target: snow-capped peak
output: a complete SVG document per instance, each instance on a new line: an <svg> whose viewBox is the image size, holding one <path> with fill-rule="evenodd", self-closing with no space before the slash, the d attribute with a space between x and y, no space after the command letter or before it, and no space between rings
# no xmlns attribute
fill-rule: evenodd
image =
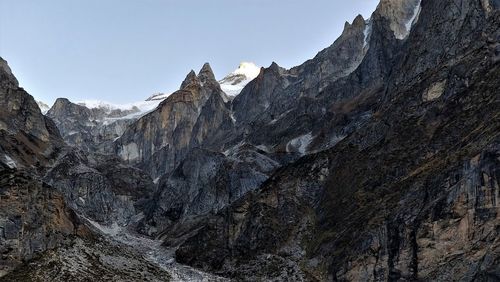
<svg viewBox="0 0 500 282"><path fill-rule="evenodd" d="M221 80L219 82L223 91L230 96L235 96L239 94L242 90L248 83L259 75L261 68L253 63L249 62L242 62L237 69L229 74Z"/></svg>
<svg viewBox="0 0 500 282"><path fill-rule="evenodd" d="M239 66L232 74L240 74L244 75L248 78L253 78L257 77L260 72L261 68L251 62L241 62Z"/></svg>

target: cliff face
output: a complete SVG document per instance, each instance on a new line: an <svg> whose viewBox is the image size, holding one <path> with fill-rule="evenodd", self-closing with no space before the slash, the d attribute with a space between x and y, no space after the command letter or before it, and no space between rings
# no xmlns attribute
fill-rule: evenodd
<svg viewBox="0 0 500 282"><path fill-rule="evenodd" d="M205 220L200 229L177 250L177 258L180 262L246 280L260 279L333 280L367 281L372 280L451 280L498 279L498 207L499 101L497 93L500 72L498 46L500 39L499 11L490 9L478 0L457 5L452 1L423 1L418 19L408 37L400 42L390 22L381 17L381 23L376 22L381 5L372 19L373 29L370 50L376 46L377 28L395 39L392 50L393 60L387 60L385 85L379 93L379 103L371 118L330 149L304 157L274 174L260 189ZM375 60L367 54L357 71L349 77L328 86L320 95L324 97L341 95L346 82L363 77L366 64Z"/></svg>

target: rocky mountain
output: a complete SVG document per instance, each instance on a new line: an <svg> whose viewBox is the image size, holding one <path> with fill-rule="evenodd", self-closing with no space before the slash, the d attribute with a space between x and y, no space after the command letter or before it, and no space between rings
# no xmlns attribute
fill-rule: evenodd
<svg viewBox="0 0 500 282"><path fill-rule="evenodd" d="M498 204L499 102L497 92L499 81L499 11L491 8L495 4L475 1L456 6L453 1L423 1L418 20L405 41L393 47L392 71L387 73L386 85L379 98L382 102L371 119L332 148L306 157L278 171L258 190L203 221L199 228L177 251L177 261L236 278L245 280L264 279L329 281L333 280L364 281L372 280L493 281L499 278ZM376 18L380 16L387 25L383 0L372 18L371 49L378 35ZM335 95L344 82L338 81L325 90ZM351 76L361 77L367 58ZM396 41L399 36L392 28L384 27L385 31L393 30Z"/></svg>
<svg viewBox="0 0 500 282"><path fill-rule="evenodd" d="M382 0L369 20L359 16L345 26L340 38L313 58L290 70L273 63L265 69L246 62L219 82L207 62L198 73L190 71L176 93L153 95L149 101L158 105L145 112L141 108L126 110L88 103L79 105L61 97L44 117L33 98L21 88L4 60L0 60L0 106L6 110L0 113L0 275L4 281L87 280L124 281L226 281L500 281L499 201L500 119L500 3L495 0L454 1L450 0Z"/></svg>

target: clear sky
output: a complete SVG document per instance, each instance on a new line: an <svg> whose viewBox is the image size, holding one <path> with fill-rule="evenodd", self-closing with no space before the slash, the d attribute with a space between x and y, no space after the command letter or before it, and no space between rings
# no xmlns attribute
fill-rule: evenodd
<svg viewBox="0 0 500 282"><path fill-rule="evenodd" d="M66 97L74 101L92 99L121 103L143 100L154 92L171 92L177 89L187 73L192 69L198 71L205 61L210 63L218 79L235 69L241 61L250 61L262 66L268 66L274 61L287 68L300 64L331 44L340 34L346 21L351 22L358 13L367 18L374 10L379 0L151 0L0 0L0 56L7 60L22 87L38 99L51 103L58 97Z"/></svg>

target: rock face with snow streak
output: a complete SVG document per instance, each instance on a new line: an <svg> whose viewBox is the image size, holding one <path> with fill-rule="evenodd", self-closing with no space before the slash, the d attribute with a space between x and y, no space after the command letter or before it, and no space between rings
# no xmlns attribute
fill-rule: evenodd
<svg viewBox="0 0 500 282"><path fill-rule="evenodd" d="M134 127L116 142L119 147L118 153L126 160L148 171L155 179L164 174L159 185L159 196L152 202L141 231L150 234L159 234L189 217L198 216L220 210L256 188L268 178L271 171L263 172L252 158L243 158L237 162L242 168L234 174L233 159L220 153L237 150L243 145L260 161L268 157L273 163L273 169L287 164L308 153L329 148L360 127L371 118L387 74L387 66L394 56L393 52L401 45L390 28L386 27L383 20L367 22L359 15L352 24L347 24L343 34L333 45L319 53L315 58L291 70L287 70L274 63L268 68L260 70L259 75L245 87L234 100L225 102L221 95L212 95L203 105L191 103L192 108L184 108L187 103L182 103L180 109L178 98L183 89L190 91L190 85L199 85L200 75L190 74L182 84L181 91L173 94L155 111L138 121ZM163 114L158 110L162 107L169 109L174 105L178 108L174 111L177 115L168 122L159 119ZM201 83L203 88L213 86L220 91L211 71L205 73L211 83ZM200 154L199 165L204 164L214 170L206 171L195 165L193 154ZM324 95L332 87L337 87L338 95ZM207 153L207 149L218 153ZM360 75L366 78L359 80ZM232 182L227 182L228 176Z"/></svg>

